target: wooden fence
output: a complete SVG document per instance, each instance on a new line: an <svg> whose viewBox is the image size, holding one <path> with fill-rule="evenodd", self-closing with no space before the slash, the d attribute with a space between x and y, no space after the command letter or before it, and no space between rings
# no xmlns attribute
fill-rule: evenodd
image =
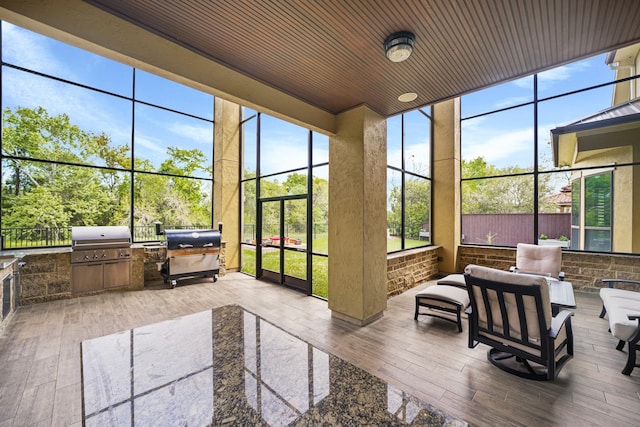
<svg viewBox="0 0 640 427"><path fill-rule="evenodd" d="M477 244L486 244L514 246L518 243L535 243L533 234L534 224L534 214L462 214L462 243ZM571 213L545 213L538 215L538 238L542 233L550 239L556 239L562 236L570 238L571 234Z"/></svg>

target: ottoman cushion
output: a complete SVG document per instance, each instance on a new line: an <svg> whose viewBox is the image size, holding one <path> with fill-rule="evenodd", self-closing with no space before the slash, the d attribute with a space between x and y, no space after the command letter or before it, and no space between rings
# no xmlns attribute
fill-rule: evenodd
<svg viewBox="0 0 640 427"><path fill-rule="evenodd" d="M438 305L442 304L443 307L449 308L459 306L466 308L470 303L468 292L458 287L446 285L441 285L437 286L431 286L425 289L416 295L416 298L434 299L435 296L434 304ZM437 300L445 300L441 302Z"/></svg>
<svg viewBox="0 0 640 427"><path fill-rule="evenodd" d="M466 282L463 274L450 274L439 280L437 282L438 285L443 285L454 286L466 289Z"/></svg>

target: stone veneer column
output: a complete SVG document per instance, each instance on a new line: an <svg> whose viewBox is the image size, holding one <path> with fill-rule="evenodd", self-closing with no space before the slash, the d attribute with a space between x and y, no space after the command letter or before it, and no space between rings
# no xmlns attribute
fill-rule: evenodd
<svg viewBox="0 0 640 427"><path fill-rule="evenodd" d="M386 216L386 122L384 118L366 107L361 106L340 114L337 118L337 133L329 142L329 265L328 304L333 316L363 326L381 317L387 301L386 236L387 223Z"/></svg>
<svg viewBox="0 0 640 427"><path fill-rule="evenodd" d="M239 139L240 123L240 112L239 105L216 97L215 101L214 170L214 228L219 221L223 221L223 229L222 238L226 243L226 271L239 271L240 263L240 191L239 174L240 160Z"/></svg>
<svg viewBox="0 0 640 427"><path fill-rule="evenodd" d="M456 263L458 248L461 238L460 213L461 200L459 187L461 169L460 154L460 101L458 97L455 100L446 101L433 106L433 120L434 124L433 141L434 145L433 178L432 184L433 208L431 229L433 236L433 244L441 246L440 256L443 258L439 265L440 272L452 273L457 271Z"/></svg>

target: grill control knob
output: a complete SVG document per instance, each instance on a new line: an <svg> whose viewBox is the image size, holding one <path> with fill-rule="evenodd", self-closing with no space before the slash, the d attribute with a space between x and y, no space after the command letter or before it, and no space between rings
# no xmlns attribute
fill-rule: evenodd
<svg viewBox="0 0 640 427"><path fill-rule="evenodd" d="M83 258L84 260L88 260L89 258L89 256L88 255L84 255Z"/></svg>

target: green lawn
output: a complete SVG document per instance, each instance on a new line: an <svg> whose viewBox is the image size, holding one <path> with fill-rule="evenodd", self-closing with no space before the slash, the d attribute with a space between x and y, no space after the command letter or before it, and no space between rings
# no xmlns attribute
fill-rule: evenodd
<svg viewBox="0 0 640 427"><path fill-rule="evenodd" d="M391 252L401 250L401 239L397 237L392 237L387 239L387 252ZM410 239L405 239L405 249L409 249L415 247L427 245L428 241L424 240Z"/></svg>
<svg viewBox="0 0 640 427"><path fill-rule="evenodd" d="M328 254L328 236L326 235L319 235L319 237L313 239L313 245L312 249L314 253L317 253Z"/></svg>
<svg viewBox="0 0 640 427"><path fill-rule="evenodd" d="M312 293L323 298L327 298L328 294L328 257L312 256L312 263L313 276L312 285ZM306 254L301 252L285 251L285 262L286 274L295 277L306 278ZM255 252L254 247L243 246L242 270L241 271L255 276ZM264 253L262 260L264 269L275 271L279 271L279 251Z"/></svg>
<svg viewBox="0 0 640 427"><path fill-rule="evenodd" d="M325 298L328 298L328 257L314 256L312 258L312 294ZM306 253L290 251L285 251L285 262L286 274L295 277L306 278ZM255 247L243 246L242 269L241 271L255 276ZM263 268L274 271L279 271L280 264L279 251L275 250L272 252L266 252L263 256ZM313 240L313 251L319 253L327 253L328 249L328 236L319 235L319 237ZM398 238L390 238L387 242L387 251L396 251L401 249L401 240ZM405 248L409 248L426 245L428 241L413 239L405 239Z"/></svg>

